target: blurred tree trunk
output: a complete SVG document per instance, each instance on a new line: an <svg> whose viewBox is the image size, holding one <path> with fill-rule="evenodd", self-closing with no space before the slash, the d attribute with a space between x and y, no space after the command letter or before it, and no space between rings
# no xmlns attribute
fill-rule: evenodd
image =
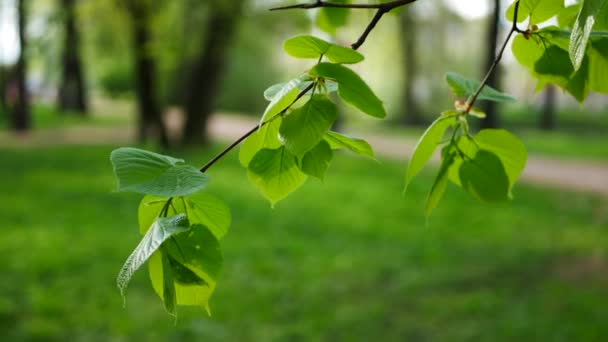
<svg viewBox="0 0 608 342"><path fill-rule="evenodd" d="M80 37L76 23L75 0L61 0L64 21L65 25L64 28L65 32L62 61L63 66L61 84L59 89L58 102L60 110L65 111L73 111L85 115L87 111L86 92L81 61L79 54L80 52Z"/></svg>
<svg viewBox="0 0 608 342"><path fill-rule="evenodd" d="M501 14L500 0L492 0L494 7L490 20L486 38L486 50L487 52L484 73L491 68L496 56L499 31L499 26ZM497 103L492 101L486 101L481 108L486 112L487 116L485 120L481 120L481 128L494 128L498 127L500 123L497 111ZM498 89L500 88L501 78L501 71L500 67L497 67L489 78L487 84L488 85Z"/></svg>
<svg viewBox="0 0 608 342"><path fill-rule="evenodd" d="M404 93L402 105L403 114L400 119L404 125L419 125L423 124L423 118L421 115L414 93L418 65L416 57L416 24L414 20L414 14L410 7L403 9L400 22L402 35L402 50L404 61Z"/></svg>
<svg viewBox="0 0 608 342"><path fill-rule="evenodd" d="M150 26L149 1L133 0L127 2L128 10L131 16L132 26L132 39L136 79L136 89L138 112L138 139L142 143L152 140L157 140L163 147L167 147L169 143L165 126L162 120L161 110L157 94L156 76L157 78L156 63L150 51L151 39Z"/></svg>
<svg viewBox="0 0 608 342"><path fill-rule="evenodd" d="M185 89L185 104L186 124L184 128L184 143L188 144L199 143L207 143L207 129L208 119L213 110L223 72L228 58L227 54L239 20L245 0L228 0L220 3L209 5L209 14L203 39L200 54L193 64L188 85Z"/></svg>
<svg viewBox="0 0 608 342"><path fill-rule="evenodd" d="M12 110L12 125L13 129L19 132L27 131L31 125L29 98L26 82L26 74L27 66L26 59L27 39L25 31L26 21L26 11L25 2L28 0L17 0L18 28L18 33L20 50L17 62L15 67L14 78L10 83L9 87L9 91L12 95L14 103Z"/></svg>
<svg viewBox="0 0 608 342"><path fill-rule="evenodd" d="M555 127L555 110L556 94L556 90L555 86L551 85L547 85L545 89L542 112L541 117L539 124L539 128L542 130L553 130Z"/></svg>

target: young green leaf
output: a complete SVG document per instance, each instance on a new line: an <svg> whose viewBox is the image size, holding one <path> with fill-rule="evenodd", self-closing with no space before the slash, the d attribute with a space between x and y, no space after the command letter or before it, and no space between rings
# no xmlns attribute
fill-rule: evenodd
<svg viewBox="0 0 608 342"><path fill-rule="evenodd" d="M207 193L201 192L187 197L188 209L189 218L192 224L201 224L208 228L219 241L227 232L231 223L231 215L229 207L223 202L217 198Z"/></svg>
<svg viewBox="0 0 608 342"><path fill-rule="evenodd" d="M364 58L360 53L352 49L333 44L312 36L306 35L300 35L286 40L284 44L284 48L287 53L293 57L308 59L318 59L322 56L327 57L331 62L341 64L353 64L361 62Z"/></svg>
<svg viewBox="0 0 608 342"><path fill-rule="evenodd" d="M231 214L227 205L216 197L204 192L200 192L188 196L173 199L168 211L168 215L187 214L190 225L200 224L208 228L219 241L227 232L231 223ZM144 235L165 205L167 198L151 196L145 196L139 204L138 215L140 231ZM187 207L183 206L186 202Z"/></svg>
<svg viewBox="0 0 608 342"><path fill-rule="evenodd" d="M468 97L473 95L479 87L480 83L476 81L468 79L454 72L448 72L446 75L446 79L449 86L456 96L461 96ZM486 84L477 99L498 102L512 102L517 100L509 95L501 92L487 85Z"/></svg>
<svg viewBox="0 0 608 342"><path fill-rule="evenodd" d="M542 23L555 16L561 13L564 7L564 1L548 0L521 0L519 5L518 20L519 23L523 22L530 16L530 25ZM507 11L507 18L511 23L514 18L514 10L516 1L513 1Z"/></svg>
<svg viewBox="0 0 608 342"><path fill-rule="evenodd" d="M173 260L187 268L207 283L211 281L215 281L219 275L223 264L223 257L220 246L219 240L215 237L211 231L204 226L199 224L191 225L191 230L184 233L178 234L166 242L164 247Z"/></svg>
<svg viewBox="0 0 608 342"><path fill-rule="evenodd" d="M426 203L425 213L427 218L431 216L432 211L436 208L439 202L443 196L448 183L449 177L449 170L455 158L455 154L451 153L444 157L439 170L432 187L429 193L427 198Z"/></svg>
<svg viewBox="0 0 608 342"><path fill-rule="evenodd" d="M276 119L260 128L242 143L239 153L239 160L242 166L247 167L254 156L257 152L264 148L272 149L276 149L282 146L282 143L279 138L279 130L282 120L280 117Z"/></svg>
<svg viewBox="0 0 608 342"><path fill-rule="evenodd" d="M284 43L284 50L291 56L296 58L311 59L316 59L325 54L328 50L331 44L321 39L308 35L299 35L286 40Z"/></svg>
<svg viewBox="0 0 608 342"><path fill-rule="evenodd" d="M129 282L133 275L167 239L176 234L189 230L189 222L185 215L181 214L167 218L158 218L152 225L133 252L127 259L120 272L117 278L117 285L123 296Z"/></svg>
<svg viewBox="0 0 608 342"><path fill-rule="evenodd" d="M172 273L170 270L169 272L170 266L169 256L162 252L162 261L163 269L168 270L163 273L163 300L165 308L170 315L176 316L176 296L175 285L173 279Z"/></svg>
<svg viewBox="0 0 608 342"><path fill-rule="evenodd" d="M275 93L261 118L260 123L267 121L284 110L295 101L299 93L300 89L299 87L303 80L299 77L288 82L283 84L281 89L273 89L272 91Z"/></svg>
<svg viewBox="0 0 608 342"><path fill-rule="evenodd" d="M420 172L432 156L438 144L441 140L446 130L456 122L456 117L441 117L433 122L418 141L415 147L406 172L405 187L405 191L413 178Z"/></svg>
<svg viewBox="0 0 608 342"><path fill-rule="evenodd" d="M273 205L282 199L302 185L306 179L306 175L299 170L297 163L297 158L292 154L284 146L277 149L263 149L256 154L250 163L248 169L248 175L250 180Z"/></svg>
<svg viewBox="0 0 608 342"><path fill-rule="evenodd" d="M494 153L500 160L509 179L510 189L515 183L519 178L525 167L527 158L527 152L524 144L511 133L503 129L483 129L474 138L477 145L480 149Z"/></svg>
<svg viewBox="0 0 608 342"><path fill-rule="evenodd" d="M200 225L193 225L190 231L176 236L168 241L165 246L151 257L148 264L150 278L154 289L161 299L164 299L165 277L166 272L170 272L173 276L177 305L206 307L209 312L208 302L216 286L216 282L223 263L223 258L218 241L209 230ZM169 258L169 268L163 266L162 256L165 252Z"/></svg>
<svg viewBox="0 0 608 342"><path fill-rule="evenodd" d="M509 200L509 179L504 169L502 162L494 153L480 149L472 160L467 159L463 161L459 171L460 180L463 188L474 197L480 200L488 202L497 202Z"/></svg>
<svg viewBox="0 0 608 342"><path fill-rule="evenodd" d="M135 148L120 148L115 150L111 154L111 161L113 165L115 174L118 180L118 191L131 191L144 194L168 197L174 197L183 196L200 191L208 184L208 176L192 166L184 164L182 160Z"/></svg>
<svg viewBox="0 0 608 342"><path fill-rule="evenodd" d="M333 152L329 144L325 140L321 140L314 148L305 154L302 160L301 170L306 174L317 178L323 180L325 174L331 163L333 156Z"/></svg>
<svg viewBox="0 0 608 342"><path fill-rule="evenodd" d="M331 35L336 35L336 29L346 25L349 16L351 11L345 8L332 8L326 7L324 8L320 8L317 14L316 19L316 25L322 30ZM333 2L344 3L349 3L349 0L336 0Z"/></svg>
<svg viewBox="0 0 608 342"><path fill-rule="evenodd" d="M382 101L378 98L364 81L352 70L341 65L326 63L320 63L310 71L310 75L314 77L321 77L333 80L338 83L338 93L342 100L369 115L378 118L384 118L386 114Z"/></svg>
<svg viewBox="0 0 608 342"><path fill-rule="evenodd" d="M295 110L284 118L279 131L284 144L288 150L299 158L316 146L322 139L324 135L331 127L336 119L337 115L336 107L325 95L315 95L302 107Z"/></svg>
<svg viewBox="0 0 608 342"><path fill-rule="evenodd" d="M569 55L575 70L578 70L582 65L586 52L589 39L596 20L596 16L605 5L608 4L608 0L583 0L582 7L574 24L572 31L569 50Z"/></svg>
<svg viewBox="0 0 608 342"><path fill-rule="evenodd" d="M346 149L356 154L375 159L373 150L371 146L365 140L361 139L354 138L332 131L330 131L325 134L324 138L329 144L332 149Z"/></svg>

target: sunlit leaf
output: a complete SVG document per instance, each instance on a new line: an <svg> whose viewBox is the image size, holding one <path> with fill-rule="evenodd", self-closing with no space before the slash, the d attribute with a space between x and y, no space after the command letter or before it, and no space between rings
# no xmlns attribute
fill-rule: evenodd
<svg viewBox="0 0 608 342"><path fill-rule="evenodd" d="M337 117L337 112L336 107L326 96L320 95L315 95L302 107L295 110L284 118L279 131L284 144L288 150L299 158L316 146L322 139L324 135L331 127Z"/></svg>
<svg viewBox="0 0 608 342"><path fill-rule="evenodd" d="M407 187L411 181L422 169L430 159L447 129L456 122L456 118L448 116L446 117L441 117L433 122L418 141L415 147L406 172L405 184L405 188L407 191Z"/></svg>
<svg viewBox="0 0 608 342"><path fill-rule="evenodd" d="M357 154L374 159L374 153L372 147L366 141L362 139L354 138L336 132L330 131L323 137L329 144L332 149L346 149Z"/></svg>
<svg viewBox="0 0 608 342"><path fill-rule="evenodd" d="M248 168L248 175L250 180L270 202L273 206L279 201L295 190L303 184L307 177L299 170L296 156L292 155L284 146L277 149L263 149L258 152L251 161Z"/></svg>
<svg viewBox="0 0 608 342"><path fill-rule="evenodd" d="M302 160L301 170L306 174L317 178L323 180L325 174L331 163L333 156L333 152L329 144L325 140L321 140L314 148L305 154Z"/></svg>
<svg viewBox="0 0 608 342"><path fill-rule="evenodd" d="M348 68L338 64L320 63L310 71L310 75L314 77L324 77L338 82L338 93L342 100L365 113L371 116L379 118L384 118L386 114L382 101L376 96L370 88L355 72Z"/></svg>

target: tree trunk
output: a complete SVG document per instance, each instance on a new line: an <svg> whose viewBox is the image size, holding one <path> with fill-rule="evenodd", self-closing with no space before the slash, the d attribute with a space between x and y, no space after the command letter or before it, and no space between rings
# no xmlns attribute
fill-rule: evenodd
<svg viewBox="0 0 608 342"><path fill-rule="evenodd" d="M169 145L166 129L162 119L160 105L157 95L156 76L156 63L149 50L150 40L149 20L150 22L148 3L144 1L135 0L128 3L128 7L132 20L132 39L134 58L134 67L136 75L136 90L138 110L138 139L142 144L150 140L157 140L164 148Z"/></svg>
<svg viewBox="0 0 608 342"><path fill-rule="evenodd" d="M500 4L500 0L493 0L494 8L489 24L489 29L487 30L486 43L487 41L486 49L487 53L484 72L490 69L493 64L496 57L501 11ZM499 119L497 111L497 103L492 101L486 101L482 108L486 113L488 117L481 121L481 128L495 128L499 126ZM496 88L500 88L501 72L500 67L497 67L488 79L487 85Z"/></svg>
<svg viewBox="0 0 608 342"><path fill-rule="evenodd" d="M80 47L80 39L76 24L75 0L61 0L65 26L64 25L65 32L64 49L62 59L63 68L62 73L62 81L59 89L58 102L61 111L71 111L86 115L87 110L86 93L81 60L79 55Z"/></svg>
<svg viewBox="0 0 608 342"><path fill-rule="evenodd" d="M184 143L188 144L201 143L207 143L207 127L208 119L214 108L215 101L220 86L220 82L228 57L229 45L234 35L244 0L231 0L209 6L209 16L207 20L207 26L201 47L201 52L198 58L194 63L185 96L185 102L186 124L184 130Z"/></svg>
<svg viewBox="0 0 608 342"><path fill-rule="evenodd" d="M13 129L19 132L27 131L30 127L31 123L29 103L29 97L26 84L26 69L27 71L26 57L27 39L25 34L26 16L25 0L17 0L18 24L18 32L20 48L20 51L15 69L15 76L13 81L15 89L14 94L15 98L12 116L12 123Z"/></svg>
<svg viewBox="0 0 608 342"><path fill-rule="evenodd" d="M547 85L545 89L543 108L542 107L541 119L539 123L539 128L542 130L553 130L555 127L555 110L556 94L556 90L555 86L551 85Z"/></svg>
<svg viewBox="0 0 608 342"><path fill-rule="evenodd" d="M419 125L423 124L423 119L419 110L414 91L418 66L416 62L416 26L411 8L404 8L401 17L402 47L404 62L404 93L402 105L404 112L400 119L404 125Z"/></svg>

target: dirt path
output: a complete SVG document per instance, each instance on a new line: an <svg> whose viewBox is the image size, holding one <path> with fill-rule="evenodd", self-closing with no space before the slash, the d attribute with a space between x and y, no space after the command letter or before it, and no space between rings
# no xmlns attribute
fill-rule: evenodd
<svg viewBox="0 0 608 342"><path fill-rule="evenodd" d="M592 192L608 197L608 163L595 162L579 160L564 160L542 156L530 155L521 180L529 183L545 185L580 191ZM68 144L132 143L135 133L135 129L110 127L73 127L67 128L36 131L24 136L17 136L4 132L0 132L0 146L18 147L59 145ZM352 135L366 139L371 144L378 155L399 160L405 160L410 156L416 141L411 139L390 137L370 133L352 132ZM211 120L210 130L211 137L216 140L227 140L236 139L257 123L254 119L246 117L217 115Z"/></svg>

